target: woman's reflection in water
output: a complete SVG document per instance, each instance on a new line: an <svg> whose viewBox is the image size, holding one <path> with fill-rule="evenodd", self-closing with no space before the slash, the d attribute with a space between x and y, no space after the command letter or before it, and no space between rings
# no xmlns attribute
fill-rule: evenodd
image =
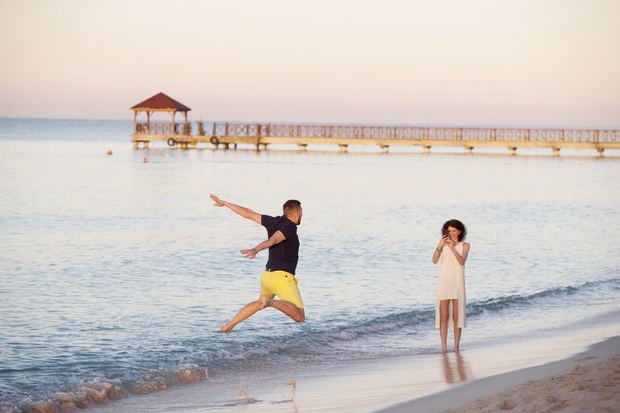
<svg viewBox="0 0 620 413"><path fill-rule="evenodd" d="M442 353L443 360L444 374L446 382L450 384L457 382L463 382L469 380L471 376L467 362L459 351L454 353ZM454 360L451 359L453 355Z"/></svg>

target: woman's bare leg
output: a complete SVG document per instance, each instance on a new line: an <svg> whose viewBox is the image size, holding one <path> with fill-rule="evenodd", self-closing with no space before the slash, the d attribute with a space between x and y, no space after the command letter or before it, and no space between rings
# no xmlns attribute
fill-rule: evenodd
<svg viewBox="0 0 620 413"><path fill-rule="evenodd" d="M457 352L459 351L460 338L462 329L458 327L458 300L454 299L456 300L452 300L453 309L454 331L454 351Z"/></svg>
<svg viewBox="0 0 620 413"><path fill-rule="evenodd" d="M449 300L440 300L440 333L442 349L443 353L447 352L447 336L449 313Z"/></svg>

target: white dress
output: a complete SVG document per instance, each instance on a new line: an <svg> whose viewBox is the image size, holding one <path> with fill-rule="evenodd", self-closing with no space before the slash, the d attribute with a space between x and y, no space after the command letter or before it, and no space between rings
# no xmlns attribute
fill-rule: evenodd
<svg viewBox="0 0 620 413"><path fill-rule="evenodd" d="M466 327L466 302L465 287L464 266L459 263L451 249L444 244L441 255L440 271L437 295L436 308L435 327L440 329L440 300L454 299L458 300L458 323L457 327L462 328ZM449 314L448 327L454 328L452 302L449 303ZM461 256L463 252L463 241L455 246L455 249Z"/></svg>

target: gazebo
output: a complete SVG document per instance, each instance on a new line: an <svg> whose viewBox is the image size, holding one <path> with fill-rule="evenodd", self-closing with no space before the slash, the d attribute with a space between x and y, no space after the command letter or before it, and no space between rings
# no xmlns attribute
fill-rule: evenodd
<svg viewBox="0 0 620 413"><path fill-rule="evenodd" d="M187 113L191 109L161 92L129 108L134 111L134 134L163 135L173 135L177 134L175 122L175 116L176 112L183 112L186 124L188 120ZM155 128L151 127L150 117L155 112L169 112L172 116L172 121L168 129L168 124L161 123L155 124ZM145 112L147 116L147 124L138 124L137 117L139 112Z"/></svg>

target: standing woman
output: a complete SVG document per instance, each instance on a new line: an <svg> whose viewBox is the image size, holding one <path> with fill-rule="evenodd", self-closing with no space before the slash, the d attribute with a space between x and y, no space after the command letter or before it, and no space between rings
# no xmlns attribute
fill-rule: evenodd
<svg viewBox="0 0 620 413"><path fill-rule="evenodd" d="M435 265L441 256L441 259L436 308L435 327L440 329L442 351L447 353L447 337L448 327L452 327L454 331L454 351L459 351L461 329L466 327L466 300L465 289L464 266L470 248L470 244L463 242L467 232L463 223L458 220L454 219L445 222L442 228L442 236L433 256L433 261Z"/></svg>

